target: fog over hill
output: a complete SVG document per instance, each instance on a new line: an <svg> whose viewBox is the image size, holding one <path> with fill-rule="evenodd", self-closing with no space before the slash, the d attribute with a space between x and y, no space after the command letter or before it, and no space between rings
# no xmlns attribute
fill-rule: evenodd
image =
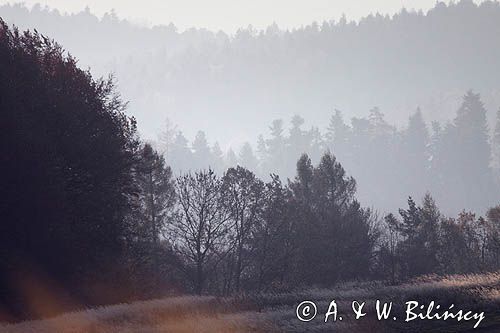
<svg viewBox="0 0 500 333"><path fill-rule="evenodd" d="M323 127L335 108L341 110L348 120L353 116L366 116L371 108L378 106L390 123L402 126L411 112L420 106L426 120L449 121L459 105L461 96L470 88L480 93L487 107L489 120L500 105L499 71L500 67L500 44L494 43L500 32L500 5L496 2L487 1L477 5L470 1L461 1L456 4L437 3L429 12L410 12L403 10L395 16L369 15L357 23L346 20L313 23L302 28L285 31L274 25L263 31L245 28L232 35L195 28L178 33L174 25L145 28L119 19L112 12L99 19L88 10L75 14L64 14L38 6L28 9L20 5L5 5L0 8L0 15L9 23L24 28L33 28L54 38L79 59L82 66L89 66L94 74L105 75L111 71L116 75L123 97L130 102L130 112L137 117L142 136L155 138L167 116L191 138L197 130L205 130L212 140L219 140L223 147L248 141L255 142L259 133L266 133L268 124L275 118L289 119L295 114L300 115L313 125Z"/></svg>

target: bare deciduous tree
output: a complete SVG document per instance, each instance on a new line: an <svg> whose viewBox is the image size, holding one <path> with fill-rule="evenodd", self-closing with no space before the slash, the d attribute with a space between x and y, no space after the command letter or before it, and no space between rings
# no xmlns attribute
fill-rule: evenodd
<svg viewBox="0 0 500 333"><path fill-rule="evenodd" d="M176 246L195 269L194 280L195 293L202 294L207 274L207 266L218 252L225 247L224 241L228 230L228 215L222 201L221 194L221 181L212 170L208 170L185 175L178 178L176 183L179 207L179 213L173 224L173 231L177 237Z"/></svg>

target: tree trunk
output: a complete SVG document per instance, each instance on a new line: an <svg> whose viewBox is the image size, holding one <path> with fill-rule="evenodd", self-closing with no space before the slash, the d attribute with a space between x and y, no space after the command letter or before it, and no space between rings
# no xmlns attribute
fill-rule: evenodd
<svg viewBox="0 0 500 333"><path fill-rule="evenodd" d="M196 282L196 293L199 295L201 295L203 290L203 266L201 261L198 261L197 263Z"/></svg>

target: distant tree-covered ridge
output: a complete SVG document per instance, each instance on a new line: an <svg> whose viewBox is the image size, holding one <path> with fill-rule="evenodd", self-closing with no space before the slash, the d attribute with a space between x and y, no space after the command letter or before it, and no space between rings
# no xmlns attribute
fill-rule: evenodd
<svg viewBox="0 0 500 333"><path fill-rule="evenodd" d="M374 13L355 22L345 18L310 24L287 31L273 25L261 31L247 26L233 34L197 29L178 31L173 24L148 28L135 25L119 18L112 12L97 18L89 9L73 14L66 14L42 6L0 5L0 16L10 24L37 30L54 38L79 58L83 67L89 66L96 75L115 72L123 97L131 101L130 110L138 120L140 132L153 139L160 123L167 116L187 130L191 128L204 130L217 129L217 138L223 146L234 138L254 140L254 132L261 132L275 118L287 118L296 113L315 125L327 123L330 110L337 108L345 112L348 118L361 116L375 105L386 114L390 123L402 124L419 104L426 119L444 122L452 117L464 92L471 87L481 93L489 113L488 118L491 122L500 103L499 87L500 45L494 42L500 33L500 4L496 1L481 1L480 5L470 0L461 0L450 3L439 1L427 12L403 9L393 16Z"/></svg>

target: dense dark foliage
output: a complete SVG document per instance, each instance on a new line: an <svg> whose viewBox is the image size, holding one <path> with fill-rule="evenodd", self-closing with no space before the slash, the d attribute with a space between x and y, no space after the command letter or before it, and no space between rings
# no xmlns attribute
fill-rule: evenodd
<svg viewBox="0 0 500 333"><path fill-rule="evenodd" d="M22 33L8 28L4 22L0 20L0 110L2 119L0 132L1 204L0 261L1 301L30 297L23 288L23 280L29 276L39 279L48 278L47 282L75 292L73 296L92 303L95 291L89 290L112 282L114 276L119 273L115 264L123 252L123 243L127 230L124 218L128 212L129 197L133 192L133 183L131 175L132 155L135 148L135 123L123 113L123 104L114 93L112 81L95 81L88 72L80 70L72 57L66 56L59 46L37 33Z"/></svg>

